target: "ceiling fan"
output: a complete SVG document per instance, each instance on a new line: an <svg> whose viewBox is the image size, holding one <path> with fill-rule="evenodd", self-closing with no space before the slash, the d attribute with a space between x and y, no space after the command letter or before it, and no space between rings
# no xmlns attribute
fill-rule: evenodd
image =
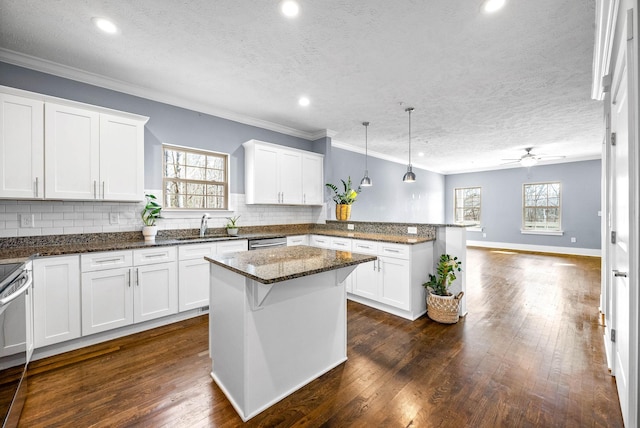
<svg viewBox="0 0 640 428"><path fill-rule="evenodd" d="M529 167L533 166L537 164L539 160L549 160L564 159L566 156L540 156L532 153L533 147L530 147L523 149L527 152L518 159L502 159L509 162L502 164L504 165L516 163L520 163L521 166L525 167Z"/></svg>

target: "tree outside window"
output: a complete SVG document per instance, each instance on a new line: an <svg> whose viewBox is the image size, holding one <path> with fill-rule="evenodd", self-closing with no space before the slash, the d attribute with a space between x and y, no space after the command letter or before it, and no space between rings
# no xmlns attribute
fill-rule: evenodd
<svg viewBox="0 0 640 428"><path fill-rule="evenodd" d="M559 182L549 182L547 183L523 184L523 229L537 231L561 231L561 186Z"/></svg>
<svg viewBox="0 0 640 428"><path fill-rule="evenodd" d="M480 226L481 200L481 187L469 187L467 188L454 188L454 223L467 226Z"/></svg>
<svg viewBox="0 0 640 428"><path fill-rule="evenodd" d="M226 154L175 146L163 145L163 196L165 209L193 209L228 210L228 155Z"/></svg>

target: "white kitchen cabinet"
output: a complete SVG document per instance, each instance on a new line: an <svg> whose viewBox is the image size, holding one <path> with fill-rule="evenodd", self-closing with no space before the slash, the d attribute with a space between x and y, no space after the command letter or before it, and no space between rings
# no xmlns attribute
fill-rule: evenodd
<svg viewBox="0 0 640 428"><path fill-rule="evenodd" d="M322 205L323 200L323 155L254 140L244 142L245 154L245 191L246 203L252 204Z"/></svg>
<svg viewBox="0 0 640 428"><path fill-rule="evenodd" d="M375 260L357 266L352 275L352 293L366 298L376 300L378 297L378 264L379 260ZM353 240L352 246L353 252L362 254L373 255L378 255L378 243L371 241Z"/></svg>
<svg viewBox="0 0 640 428"><path fill-rule="evenodd" d="M143 183L144 173L144 125L149 118L6 87L0 87L0 198L18 198L37 199L139 201L144 199Z"/></svg>
<svg viewBox="0 0 640 428"><path fill-rule="evenodd" d="M215 243L195 244L179 246L179 312L209 306L209 299L210 263L203 258L215 255L247 250L248 246L248 240L232 240Z"/></svg>
<svg viewBox="0 0 640 428"><path fill-rule="evenodd" d="M100 114L100 187L102 200L130 201L139 201L144 199L144 121L107 114Z"/></svg>
<svg viewBox="0 0 640 428"><path fill-rule="evenodd" d="M177 313L178 297L176 247L154 247L148 249L81 254L82 271L82 335L88 335Z"/></svg>
<svg viewBox="0 0 640 428"><path fill-rule="evenodd" d="M8 94L0 93L0 198L18 198L41 199L44 195L43 189L44 177L44 102Z"/></svg>
<svg viewBox="0 0 640 428"><path fill-rule="evenodd" d="M324 174L323 165L323 156L315 153L303 153L302 158L302 180L303 204L308 205L323 205L324 191L325 186L323 178Z"/></svg>
<svg viewBox="0 0 640 428"><path fill-rule="evenodd" d="M378 289L379 294L378 300L382 303L405 310L410 310L410 265L409 261L397 258L379 256L378 261L379 272L378 279L379 284Z"/></svg>
<svg viewBox="0 0 640 428"><path fill-rule="evenodd" d="M327 249L329 249L331 245L331 238L327 236L321 235L311 235L309 239L309 245L315 247Z"/></svg>
<svg viewBox="0 0 640 428"><path fill-rule="evenodd" d="M69 256L38 258L33 261L34 280L33 297L34 325L34 343L37 348L81 337L80 276L80 267L78 255Z"/></svg>
<svg viewBox="0 0 640 428"><path fill-rule="evenodd" d="M99 130L99 113L85 109L46 102L45 107L45 197L61 199L97 199L99 195L99 151L100 147Z"/></svg>
<svg viewBox="0 0 640 428"><path fill-rule="evenodd" d="M294 236L288 236L287 239L287 246L308 245L309 245L309 236L307 235L298 235Z"/></svg>

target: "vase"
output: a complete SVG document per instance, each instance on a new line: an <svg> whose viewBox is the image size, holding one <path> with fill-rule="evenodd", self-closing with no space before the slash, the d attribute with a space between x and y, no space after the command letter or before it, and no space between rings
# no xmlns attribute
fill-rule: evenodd
<svg viewBox="0 0 640 428"><path fill-rule="evenodd" d="M238 228L227 228L227 234L231 236L237 236L238 234Z"/></svg>
<svg viewBox="0 0 640 428"><path fill-rule="evenodd" d="M429 292L427 299L427 314L432 320L446 324L454 324L458 322L459 318L459 310L460 300L464 294L461 290L457 295L441 296Z"/></svg>
<svg viewBox="0 0 640 428"><path fill-rule="evenodd" d="M144 226L142 230L145 242L155 242L155 238L158 230L157 226Z"/></svg>
<svg viewBox="0 0 640 428"><path fill-rule="evenodd" d="M351 205L345 204L336 204L336 220L345 221L345 220L349 220L351 211Z"/></svg>

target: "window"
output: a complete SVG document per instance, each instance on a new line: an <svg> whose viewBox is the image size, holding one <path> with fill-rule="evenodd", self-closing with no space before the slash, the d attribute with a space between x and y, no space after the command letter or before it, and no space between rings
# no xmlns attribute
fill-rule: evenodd
<svg viewBox="0 0 640 428"><path fill-rule="evenodd" d="M163 189L164 209L193 209L228 210L228 155L221 153L175 146L163 145Z"/></svg>
<svg viewBox="0 0 640 428"><path fill-rule="evenodd" d="M561 231L561 187L559 182L551 182L547 183L523 184L523 231Z"/></svg>
<svg viewBox="0 0 640 428"><path fill-rule="evenodd" d="M454 188L454 223L469 226L478 226L480 223L481 201L481 187L472 187L468 188Z"/></svg>

